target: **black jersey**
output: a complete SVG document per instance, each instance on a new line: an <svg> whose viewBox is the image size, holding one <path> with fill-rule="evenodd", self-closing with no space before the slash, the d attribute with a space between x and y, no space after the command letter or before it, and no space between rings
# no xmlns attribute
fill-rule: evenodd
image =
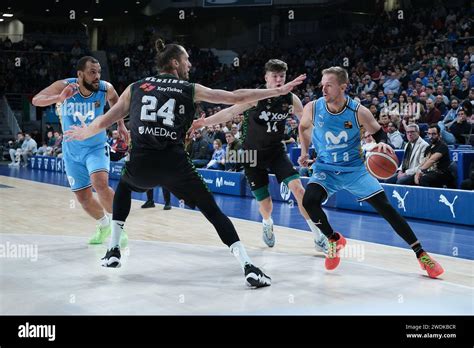
<svg viewBox="0 0 474 348"><path fill-rule="evenodd" d="M130 117L129 127L131 132L131 137L132 149L139 149L158 150L163 149L172 144L183 144L186 133L192 122L195 114L194 95L194 84L177 78L173 75L169 74L161 74L154 77L148 77L136 82L131 86Z"/></svg>
<svg viewBox="0 0 474 348"><path fill-rule="evenodd" d="M284 138L286 120L291 113L293 102L292 92L285 95L267 99L260 100L256 106L244 112L243 131L243 145L244 149L261 150L266 150L281 146L281 142Z"/></svg>

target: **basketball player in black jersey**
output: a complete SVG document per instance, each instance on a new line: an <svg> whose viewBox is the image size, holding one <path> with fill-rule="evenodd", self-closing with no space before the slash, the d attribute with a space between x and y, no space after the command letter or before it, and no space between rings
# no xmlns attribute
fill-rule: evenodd
<svg viewBox="0 0 474 348"><path fill-rule="evenodd" d="M279 183L284 182L289 188L296 198L300 212L314 234L315 245L318 251L327 252L328 244L327 239L314 224L303 207L302 200L305 192L298 173L289 159L283 144L286 120L294 113L300 120L303 112L302 103L297 96L290 92L284 95L244 104L236 105L223 110L208 118L201 117L193 122L193 128L198 128L226 122L232 120L234 116L244 113L244 119L242 127L242 139L244 151L255 151L257 156L240 156L245 159L257 157L255 163L244 162L245 175L250 185L252 192L259 204L259 210L263 218L263 240L269 247L273 247L275 243L275 236L273 232L273 221L271 216L273 207L268 185L269 184L268 169L274 173ZM266 88L279 88L285 83L287 67L286 63L278 59L271 59L265 65L265 74Z"/></svg>
<svg viewBox="0 0 474 348"><path fill-rule="evenodd" d="M272 280L252 263L243 246L231 221L221 212L207 186L192 164L183 146L186 132L191 125L195 112L195 102L203 101L226 104L245 103L287 94L306 78L303 74L293 81L278 88L256 90L244 89L232 92L210 89L201 85L187 82L191 65L188 54L182 46L174 44L164 45L163 40L157 40L157 62L160 74L154 77L149 77L130 84L120 97L116 105L103 116L96 119L88 126L76 127L65 134L68 139L83 140L97 133L130 114L131 147L130 160L126 164L114 198L112 232L109 248L102 262L104 267L120 267L120 257L119 240L125 222L130 212L132 191L143 192L156 186L163 186L193 209L196 205L203 214L215 227L221 239L230 249L232 253L239 261L244 271L247 285L253 287L269 286Z"/></svg>

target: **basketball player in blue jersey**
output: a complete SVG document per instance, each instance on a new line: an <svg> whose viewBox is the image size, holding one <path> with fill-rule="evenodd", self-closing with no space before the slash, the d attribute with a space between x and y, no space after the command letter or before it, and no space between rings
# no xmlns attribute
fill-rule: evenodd
<svg viewBox="0 0 474 348"><path fill-rule="evenodd" d="M63 142L62 149L65 168L70 186L80 204L87 213L97 221L97 227L96 232L89 241L90 244L101 244L111 233L111 217L114 192L108 183L108 174L110 161L108 145L106 143L106 132L104 131L85 141ZM77 61L77 78L70 78L57 81L37 94L33 99L33 105L42 107L55 104L62 126L63 133L75 125L82 125L91 123L94 119L104 114L104 109L106 102L111 108L118 100L118 95L113 86L108 82L100 80L101 68L98 60L90 56L84 56ZM129 135L122 119L118 123L118 130L121 137L128 143ZM121 240L122 245L127 244L127 237L125 232ZM97 193L98 200L92 195L92 186Z"/></svg>
<svg viewBox="0 0 474 348"><path fill-rule="evenodd" d="M329 248L325 263L326 270L334 270L339 264L340 260L339 253L345 247L346 241L340 232L335 232L329 223L326 215L322 209L322 204L333 194L344 189L355 195L359 201L366 201L383 217L387 220L399 236L407 242L416 254L422 269L427 271L429 277L436 278L444 272L440 264L425 252L414 233L406 221L390 204L380 184L365 168L363 154L360 143L360 128L362 127L371 134L378 144L378 151L394 152L386 143L388 138L369 110L354 100L346 96L344 92L349 81L347 71L340 67L332 67L322 71L322 86L323 96L316 101L307 104L304 108L303 115L299 128L301 144L301 155L298 161L302 166L307 166L309 146L311 142L311 138L317 153L317 158L313 166L313 174L308 184L303 199L303 205L311 218L324 234L329 238Z"/></svg>

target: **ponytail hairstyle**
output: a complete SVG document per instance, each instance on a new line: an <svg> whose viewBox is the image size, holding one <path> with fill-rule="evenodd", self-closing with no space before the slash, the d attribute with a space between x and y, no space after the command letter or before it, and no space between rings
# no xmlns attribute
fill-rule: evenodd
<svg viewBox="0 0 474 348"><path fill-rule="evenodd" d="M155 42L155 48L157 52L156 61L158 69L164 71L171 71L172 69L171 63L174 58L179 61L181 56L184 52L184 48L182 46L175 44L165 44L162 38L158 38Z"/></svg>

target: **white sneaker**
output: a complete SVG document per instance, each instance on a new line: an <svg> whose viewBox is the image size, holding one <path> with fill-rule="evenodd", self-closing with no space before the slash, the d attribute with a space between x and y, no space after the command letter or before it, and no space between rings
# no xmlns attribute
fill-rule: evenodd
<svg viewBox="0 0 474 348"><path fill-rule="evenodd" d="M273 224L269 225L262 223L263 227L263 240L267 246L272 247L274 246L275 242L275 236L273 232Z"/></svg>
<svg viewBox="0 0 474 348"><path fill-rule="evenodd" d="M319 238L314 240L316 250L325 254L329 253L328 252L328 240L326 236L322 233L321 234Z"/></svg>

